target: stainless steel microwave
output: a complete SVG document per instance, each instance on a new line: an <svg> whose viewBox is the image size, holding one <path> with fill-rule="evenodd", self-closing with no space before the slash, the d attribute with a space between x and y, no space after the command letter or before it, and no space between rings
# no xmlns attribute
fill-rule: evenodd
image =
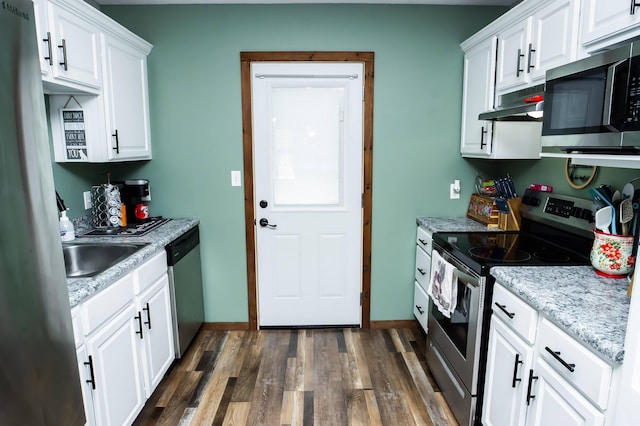
<svg viewBox="0 0 640 426"><path fill-rule="evenodd" d="M640 153L640 42L636 42L574 62L547 71L544 98L544 111L541 143L543 147L556 147L564 151L571 152L634 154Z"/></svg>

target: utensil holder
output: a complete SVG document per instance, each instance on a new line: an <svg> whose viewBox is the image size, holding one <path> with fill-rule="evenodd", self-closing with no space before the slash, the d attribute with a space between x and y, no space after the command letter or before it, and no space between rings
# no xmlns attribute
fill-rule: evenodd
<svg viewBox="0 0 640 426"><path fill-rule="evenodd" d="M623 278L633 271L635 264L635 258L632 253L634 236L629 236L608 234L594 229L594 241L590 255L590 260L598 275L611 278Z"/></svg>

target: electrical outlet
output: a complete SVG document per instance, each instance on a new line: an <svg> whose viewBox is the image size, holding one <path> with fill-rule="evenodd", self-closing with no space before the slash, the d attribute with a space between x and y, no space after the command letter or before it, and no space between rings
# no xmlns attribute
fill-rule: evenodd
<svg viewBox="0 0 640 426"><path fill-rule="evenodd" d="M90 209L92 206L91 192L89 191L85 191L83 192L84 206L85 210Z"/></svg>
<svg viewBox="0 0 640 426"><path fill-rule="evenodd" d="M240 171L231 171L231 185L234 186L241 186L241 175Z"/></svg>

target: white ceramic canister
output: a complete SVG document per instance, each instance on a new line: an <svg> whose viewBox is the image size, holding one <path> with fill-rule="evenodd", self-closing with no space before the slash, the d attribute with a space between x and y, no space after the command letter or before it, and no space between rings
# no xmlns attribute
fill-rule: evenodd
<svg viewBox="0 0 640 426"><path fill-rule="evenodd" d="M596 269L596 273L605 277L618 278L623 278L634 270L635 258L632 254L634 236L608 234L594 229L594 241L590 255L590 259L592 266Z"/></svg>

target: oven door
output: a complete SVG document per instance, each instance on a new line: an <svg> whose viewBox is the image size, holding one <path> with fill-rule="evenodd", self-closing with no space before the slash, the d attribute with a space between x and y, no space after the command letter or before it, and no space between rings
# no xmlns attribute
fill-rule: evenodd
<svg viewBox="0 0 640 426"><path fill-rule="evenodd" d="M432 363L441 364L445 360L445 365L437 366L438 369L444 368L449 378L454 374L458 383L463 385L469 396L475 396L478 378L477 369L480 345L485 279L476 273L434 243L434 248L444 259L455 267L454 275L458 286L457 306L450 318L445 317L430 300L428 327L429 327L427 352L435 350L439 353L434 357ZM438 383L442 386L442 378ZM434 366L428 366L435 370Z"/></svg>

